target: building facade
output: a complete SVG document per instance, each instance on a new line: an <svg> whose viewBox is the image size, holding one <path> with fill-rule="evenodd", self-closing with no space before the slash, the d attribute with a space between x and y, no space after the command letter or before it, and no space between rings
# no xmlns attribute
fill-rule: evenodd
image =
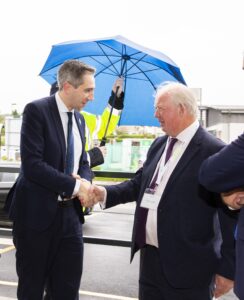
<svg viewBox="0 0 244 300"><path fill-rule="evenodd" d="M210 132L222 140L226 143L229 143L235 139L244 132L244 106L200 106L200 121L203 127L204 127Z"/></svg>

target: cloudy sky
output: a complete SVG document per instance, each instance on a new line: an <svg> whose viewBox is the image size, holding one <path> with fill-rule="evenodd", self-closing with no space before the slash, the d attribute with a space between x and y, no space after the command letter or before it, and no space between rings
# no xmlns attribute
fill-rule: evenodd
<svg viewBox="0 0 244 300"><path fill-rule="evenodd" d="M118 34L144 46L160 51L167 55L179 66L188 86L202 89L202 103L208 105L234 104L239 105L244 105L244 72L242 65L244 46L244 20L243 16L244 6L243 0L121 0L44 0L40 1L26 0L2 1L0 12L1 39L0 56L0 75L1 89L0 112L11 112L12 103L16 103L18 111L22 111L24 105L32 100L45 96L49 93L49 85L38 75L50 51L53 44L71 40L110 37Z"/></svg>

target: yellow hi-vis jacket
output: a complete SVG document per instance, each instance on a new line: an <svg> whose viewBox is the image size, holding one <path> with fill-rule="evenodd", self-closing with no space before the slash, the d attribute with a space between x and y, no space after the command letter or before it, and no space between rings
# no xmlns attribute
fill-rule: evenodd
<svg viewBox="0 0 244 300"><path fill-rule="evenodd" d="M85 111L81 111L81 114L84 116L86 125L86 148L85 146L86 151L92 148L93 148L93 142L96 141L101 140L104 136L111 109L111 107L109 103L108 105L104 110L102 114L103 115L97 115L89 113ZM120 110L113 108L113 109L110 121L107 132L107 135L110 135L115 129L119 121L121 110Z"/></svg>

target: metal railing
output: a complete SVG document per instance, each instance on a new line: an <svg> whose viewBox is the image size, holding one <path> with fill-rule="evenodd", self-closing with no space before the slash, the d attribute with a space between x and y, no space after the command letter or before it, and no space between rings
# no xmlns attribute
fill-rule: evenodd
<svg viewBox="0 0 244 300"><path fill-rule="evenodd" d="M131 178L133 177L135 173L133 172L112 171L107 171L93 170L95 177L99 177L114 178ZM9 164L3 163L5 164L0 164L0 173L19 173L20 169L20 165L19 163Z"/></svg>
<svg viewBox="0 0 244 300"><path fill-rule="evenodd" d="M14 182L0 182L0 226L5 227L12 228L12 223L7 217L3 210L4 202L7 194L9 190L12 186ZM130 247L131 245L131 241L118 239L112 239L101 237L84 236L83 238L85 243L105 245L113 246ZM94 170L95 179L103 177L108 178L132 178L135 173L129 172L102 171ZM3 163L5 164L0 164L0 173L19 173L20 169L20 164L9 164Z"/></svg>

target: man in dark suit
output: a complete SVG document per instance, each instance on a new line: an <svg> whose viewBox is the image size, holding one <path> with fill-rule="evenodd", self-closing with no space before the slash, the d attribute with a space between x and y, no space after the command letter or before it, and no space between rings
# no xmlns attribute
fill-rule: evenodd
<svg viewBox="0 0 244 300"><path fill-rule="evenodd" d="M197 120L197 106L196 101L190 89L180 83L169 83L160 87L157 92L155 102L155 115L164 131L167 135L156 139L149 149L147 158L142 168L138 170L134 178L118 185L102 187L94 186L89 193L95 195L94 199L88 199L86 205L91 205L94 200L99 201L107 208L122 203L137 201L132 238L132 258L137 250L141 250L139 289L139 300L208 300L213 298L213 292L216 298L229 291L233 285L234 261L234 241L232 232L235 225L235 221L231 214L222 203L219 196L203 188L198 182L198 171L203 160L223 147L223 143L215 138L200 126Z"/></svg>
<svg viewBox="0 0 244 300"><path fill-rule="evenodd" d="M204 161L200 170L199 180L205 187L212 191L222 193L222 197L224 201L229 207L234 209L239 215L237 228L235 236L236 236L236 269L234 291L238 297L242 300L244 299L244 287L243 283L244 275L244 208L242 208L244 204L244 133L238 138L219 152Z"/></svg>
<svg viewBox="0 0 244 300"><path fill-rule="evenodd" d="M16 266L19 279L17 294L19 300L42 300L44 288L46 285L50 299L59 300L75 300L79 299L78 293L82 271L83 255L82 223L84 219L81 204L78 197L85 197L85 193L89 186L92 176L84 149L85 145L84 119L79 112L88 102L93 99L95 86L94 75L95 69L79 61L71 60L66 62L59 68L58 79L60 90L56 95L34 101L26 105L23 115L23 121L21 131L21 171L16 183L9 194L6 203L10 216L13 220L13 238L16 249ZM79 175L81 179L74 179L75 174Z"/></svg>

